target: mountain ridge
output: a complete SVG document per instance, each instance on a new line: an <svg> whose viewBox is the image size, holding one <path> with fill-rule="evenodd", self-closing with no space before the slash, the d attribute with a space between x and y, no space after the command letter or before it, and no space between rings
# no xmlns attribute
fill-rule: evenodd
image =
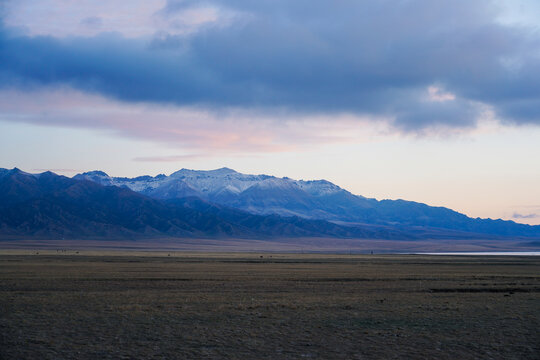
<svg viewBox="0 0 540 360"><path fill-rule="evenodd" d="M402 200L376 200L357 196L325 180L306 181L262 175L247 175L225 168L207 172L183 169L170 175L144 176L133 178L112 178L100 170L79 174L71 178L48 172L33 175L15 168L11 170L0 169L0 238L19 237L129 239L165 237L206 238L248 238L311 237L408 240L433 239L540 239L540 227L514 223L510 221L471 218L450 209Z"/></svg>
<svg viewBox="0 0 540 360"><path fill-rule="evenodd" d="M252 175L240 173L228 168L207 171L184 169L175 172L168 176L162 174L155 177L119 178L109 176L101 171L98 177L93 172L78 174L73 178L92 180L100 183L126 187L151 197L165 200L190 196L196 196L208 201L262 215L277 214L283 216L297 216L309 219L319 219L341 223L401 226L424 226L459 231L509 236L540 236L540 227L519 223L509 220L472 218L448 208L439 206L435 207L413 201L384 199L378 200L354 194L326 180L294 180L287 177L281 178L268 175Z"/></svg>
<svg viewBox="0 0 540 360"><path fill-rule="evenodd" d="M125 187L107 186L83 179L73 179L51 173L31 174L15 170L0 171L0 239L28 238L118 239L160 238L169 237L198 238L265 238L288 237L371 238L385 238L390 237L402 239L414 238L411 234L396 229L381 227L344 226L321 220L312 220L296 217L286 218L276 215L262 216L209 203L195 197L191 197L166 201L154 199Z"/></svg>

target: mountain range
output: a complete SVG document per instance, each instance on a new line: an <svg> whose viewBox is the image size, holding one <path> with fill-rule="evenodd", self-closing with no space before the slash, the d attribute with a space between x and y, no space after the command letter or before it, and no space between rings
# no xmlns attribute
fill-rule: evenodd
<svg viewBox="0 0 540 360"><path fill-rule="evenodd" d="M449 209L403 200L376 200L353 194L325 180L306 181L262 175L247 175L225 168L210 171L180 170L170 175L144 176L133 178L111 177L101 171L90 171L70 178L49 172L31 174L16 169L0 169L0 239L32 238L126 239L176 237L191 238L275 238L316 237L408 240L420 239L540 238L540 226L532 226L509 221L472 218Z"/></svg>
<svg viewBox="0 0 540 360"><path fill-rule="evenodd" d="M376 200L353 194L326 180L303 181L264 175L246 175L227 168L208 171L199 171L183 169L168 176L162 174L154 177L146 176L131 178L111 177L99 170L76 175L73 179L85 179L104 185L124 187L156 199L167 200L194 196L207 201L261 215L275 214L283 216L297 216L308 219L317 219L352 225L381 225L399 227L419 227L436 228L501 236L540 236L540 226L532 226L509 221L473 218L444 207L434 207L412 201L396 200Z"/></svg>

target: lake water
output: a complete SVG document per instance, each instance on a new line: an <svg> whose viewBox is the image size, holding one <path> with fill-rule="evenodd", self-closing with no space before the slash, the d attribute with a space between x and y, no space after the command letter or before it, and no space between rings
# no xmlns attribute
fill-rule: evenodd
<svg viewBox="0 0 540 360"><path fill-rule="evenodd" d="M540 251L530 251L526 252L441 252L419 253L415 254L432 255L465 255L472 256L476 255L476 256L480 255L485 256L483 255L494 256L540 256Z"/></svg>

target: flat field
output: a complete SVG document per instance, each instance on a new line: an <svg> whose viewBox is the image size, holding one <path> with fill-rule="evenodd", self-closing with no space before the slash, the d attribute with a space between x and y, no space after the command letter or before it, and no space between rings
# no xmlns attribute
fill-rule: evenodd
<svg viewBox="0 0 540 360"><path fill-rule="evenodd" d="M282 359L314 358L329 359L385 359L400 358L453 359L540 359L540 257L466 257L402 255L245 254L110 252L4 252L0 253L0 359Z"/></svg>

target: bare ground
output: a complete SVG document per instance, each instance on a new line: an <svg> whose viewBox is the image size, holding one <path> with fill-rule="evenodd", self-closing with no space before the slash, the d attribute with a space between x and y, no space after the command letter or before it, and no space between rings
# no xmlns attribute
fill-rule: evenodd
<svg viewBox="0 0 540 360"><path fill-rule="evenodd" d="M0 256L0 359L189 359L194 358L223 359L286 359L309 358L334 359L392 359L396 358L445 359L540 359L540 257L454 257L399 255L248 254L149 252L47 251L1 251Z"/></svg>

